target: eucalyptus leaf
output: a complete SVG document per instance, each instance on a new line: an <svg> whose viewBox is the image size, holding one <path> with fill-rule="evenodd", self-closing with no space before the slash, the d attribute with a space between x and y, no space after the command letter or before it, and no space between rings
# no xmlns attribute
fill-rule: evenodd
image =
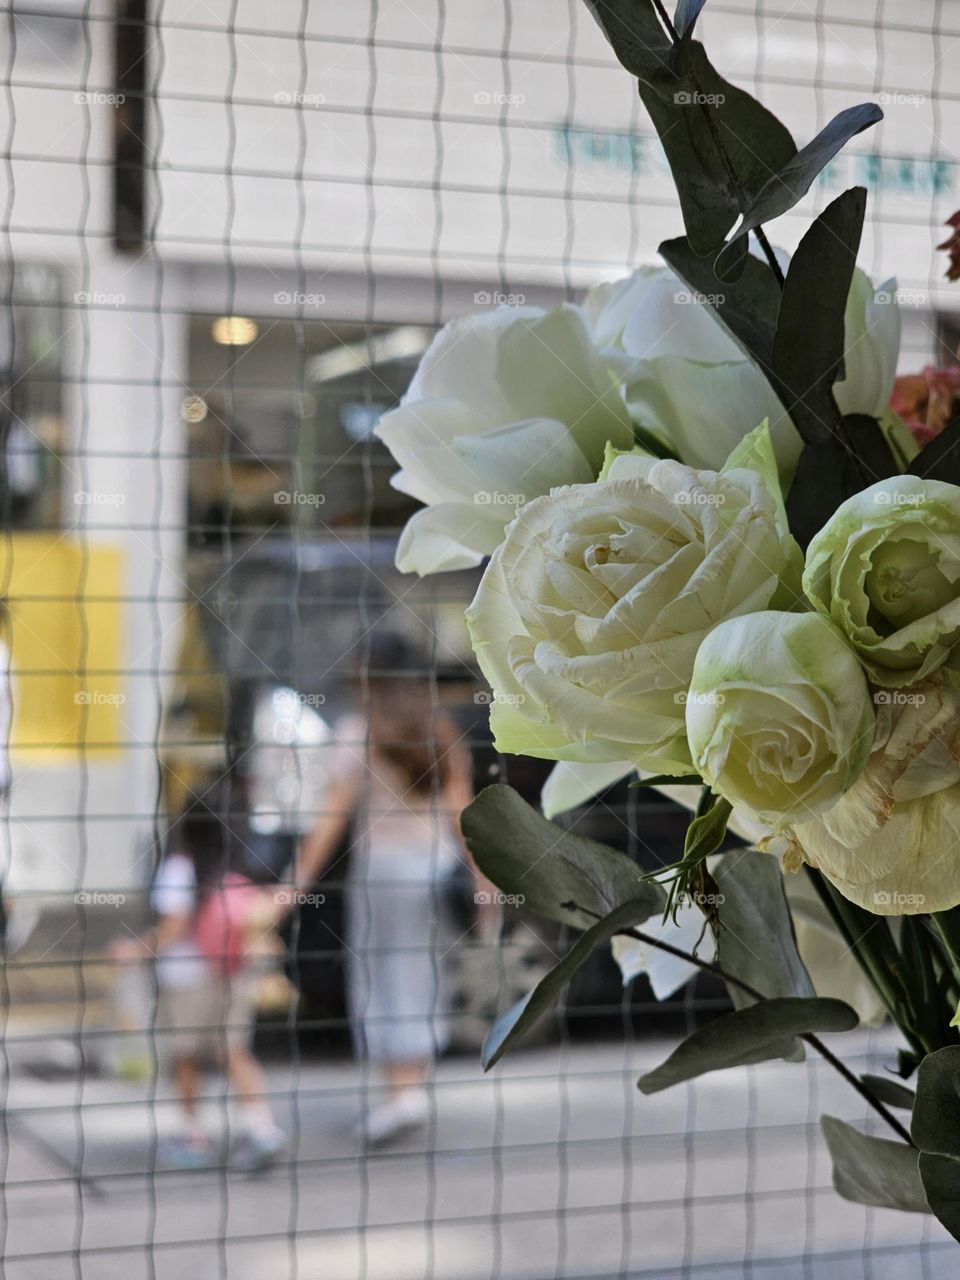
<svg viewBox="0 0 960 1280"><path fill-rule="evenodd" d="M725 329L741 348L746 356L753 360L773 384L773 348L781 296L779 285L770 267L766 262L751 256L738 280L721 289L715 276L709 259L695 252L687 236L660 243L659 251L664 260L694 293L711 299L711 307ZM774 390L780 395L782 390L774 384ZM787 397L782 395L785 406Z"/></svg>
<svg viewBox="0 0 960 1280"><path fill-rule="evenodd" d="M587 5L621 64L633 75L652 84L663 78L672 82L677 78L673 66L673 42L658 17L653 0L586 0Z"/></svg>
<svg viewBox="0 0 960 1280"><path fill-rule="evenodd" d="M736 236L740 237L792 209L806 193L815 178L851 138L882 119L884 114L876 104L864 103L841 111L813 140L793 155L778 171L773 173L744 209L742 219L736 226ZM725 279L727 268L735 263L735 239L719 254L716 273Z"/></svg>
<svg viewBox="0 0 960 1280"><path fill-rule="evenodd" d="M866 188L854 186L830 203L805 233L791 261L784 284L773 347L773 365L777 375L794 399L786 406L803 439L808 443L821 443L835 432L838 413L831 389L835 381L842 376L845 345L845 311L859 247L866 205Z"/></svg>
<svg viewBox="0 0 960 1280"><path fill-rule="evenodd" d="M812 538L847 498L876 482L898 473L896 463L878 420L866 415L847 415L841 419L838 433L816 444L808 443L802 452L786 502L790 530L802 548L806 548Z"/></svg>
<svg viewBox="0 0 960 1280"><path fill-rule="evenodd" d="M794 1037L810 1032L839 1032L853 1029L859 1023L855 1011L843 1002L835 999L786 997L762 1001L723 1016L696 1031L679 1045L666 1061L640 1078L638 1085L642 1092L650 1094L709 1072L785 1056L791 1053Z"/></svg>
<svg viewBox="0 0 960 1280"><path fill-rule="evenodd" d="M898 1081L888 1076L866 1073L861 1076L862 1082L868 1087L873 1095L886 1105L911 1111L915 1101L915 1093Z"/></svg>
<svg viewBox="0 0 960 1280"><path fill-rule="evenodd" d="M955 1240L960 1241L960 1160L945 1156L922 1152L919 1156L919 1171L930 1209Z"/></svg>
<svg viewBox="0 0 960 1280"><path fill-rule="evenodd" d="M925 479L937 480L960 485L960 416L949 422L946 427L917 454L906 468L907 472Z"/></svg>
<svg viewBox="0 0 960 1280"><path fill-rule="evenodd" d="M711 64L701 42L687 38L674 47L671 65L673 79L658 75L652 83L639 76L639 92L663 146L678 193L687 236L696 254L716 255L734 224L775 172L782 170L796 154L795 142L786 127L752 95L725 80Z"/></svg>
<svg viewBox="0 0 960 1280"><path fill-rule="evenodd" d="M573 947L549 972L530 993L497 1018L486 1037L482 1052L482 1063L485 1070L493 1066L536 1021L551 1007L579 969L599 947L609 942L616 933L646 920L651 915L649 899L646 895L623 903L580 935Z"/></svg>
<svg viewBox="0 0 960 1280"><path fill-rule="evenodd" d="M767 997L815 997L816 991L798 952L779 863L775 857L749 849L737 849L726 854L712 866L712 874L722 898L717 909L719 926L717 962L724 971L759 990ZM735 1007L744 1007L754 1001L733 983L727 988Z"/></svg>
<svg viewBox="0 0 960 1280"><path fill-rule="evenodd" d="M552 920L586 929L626 900L642 900L647 903L647 917L663 910L666 899L662 888L646 881L638 867L625 855L598 842L574 834L547 820L508 786L498 784L484 789L460 816L464 838L480 870L505 893L519 895L530 909ZM571 901L581 910L570 909Z"/></svg>
<svg viewBox="0 0 960 1280"><path fill-rule="evenodd" d="M945 1047L927 1055L920 1064L917 1075L916 1100L914 1106L911 1127L912 1137L918 1148L927 1153L960 1158L960 1044Z"/></svg>
<svg viewBox="0 0 960 1280"><path fill-rule="evenodd" d="M843 1198L862 1204L924 1213L931 1212L918 1166L918 1152L907 1144L866 1135L833 1116L823 1115L821 1125L832 1159L834 1188Z"/></svg>
<svg viewBox="0 0 960 1280"><path fill-rule="evenodd" d="M676 32L682 38L686 37L692 33L693 28L706 0L678 0L673 20Z"/></svg>

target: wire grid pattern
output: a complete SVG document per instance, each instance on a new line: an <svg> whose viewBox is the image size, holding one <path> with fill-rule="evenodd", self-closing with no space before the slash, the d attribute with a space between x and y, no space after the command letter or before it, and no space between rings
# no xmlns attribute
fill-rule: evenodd
<svg viewBox="0 0 960 1280"><path fill-rule="evenodd" d="M258 1181L230 1169L174 1172L161 1157L173 1110L160 1059L156 984L140 987L139 1018L119 1029L108 991L124 978L108 944L143 927L144 899L184 777L218 778L223 740L250 787L262 690L293 689L301 712L335 718L356 686L368 697L373 636L387 624L417 639L431 691L425 718L450 705L486 779L511 776L489 752L461 620L475 577L404 581L390 568L405 508L389 497L390 460L368 433L378 413L396 401L430 333L449 318L501 303L553 303L654 257L658 241L681 230L675 198L648 121L582 5L570 0L364 0L360 4L163 0L149 5L38 1L3 5L3 265L5 366L4 589L12 620L14 783L4 820L5 888L12 908L3 1000L2 1199L4 1278L217 1276L364 1277L838 1276L948 1275L952 1250L934 1224L848 1206L834 1197L816 1121L822 1109L862 1118L819 1063L764 1066L640 1101L634 1082L718 997L695 984L671 1014L601 971L591 989L565 999L554 1038L481 1078L473 1024L437 1069L426 1133L365 1153L347 1131L354 1115L383 1096L377 1071L346 1056L345 1014L332 998L346 947L341 922L323 913L342 887L342 863L323 881L319 913L297 903L288 947L293 1000L261 1021L270 1103L291 1138L285 1158ZM702 18L704 38L719 69L761 95L804 140L843 105L883 93L888 118L814 187L805 214L862 176L872 188L864 261L876 279L900 273L907 366L951 360L939 323L951 306L932 250L938 224L960 204L952 128L959 102L947 71L960 24L948 3L712 4ZM565 941L522 923L501 952L470 937L458 942L465 1004L502 1007ZM648 866L669 857L679 826L670 808L618 791L583 819ZM293 842L246 835L243 847L267 879L282 872ZM856 1067L890 1061L891 1036L864 1032L852 1050ZM257 326L244 346L212 343L211 324L233 316ZM208 1114L228 1140L233 1116L223 1085L208 1077ZM318 817L306 750L293 752L301 810ZM145 1079L116 1078L127 1044L146 1057ZM786 217L781 237L792 246L803 220Z"/></svg>

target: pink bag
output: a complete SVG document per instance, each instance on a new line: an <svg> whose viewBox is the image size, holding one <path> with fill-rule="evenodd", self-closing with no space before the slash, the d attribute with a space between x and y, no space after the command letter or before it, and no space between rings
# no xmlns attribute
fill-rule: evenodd
<svg viewBox="0 0 960 1280"><path fill-rule="evenodd" d="M264 901L263 890L242 874L231 872L225 875L222 881L205 894L194 923L195 936L199 951L218 974L233 975L242 967L251 943L251 927L253 918L259 915Z"/></svg>

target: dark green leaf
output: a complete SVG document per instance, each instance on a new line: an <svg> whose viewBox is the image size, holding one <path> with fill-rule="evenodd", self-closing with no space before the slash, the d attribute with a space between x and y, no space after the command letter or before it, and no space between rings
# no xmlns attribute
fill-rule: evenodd
<svg viewBox="0 0 960 1280"><path fill-rule="evenodd" d="M918 1167L918 1152L904 1142L891 1141L866 1135L835 1117L823 1115L821 1124L833 1164L833 1186L842 1197L861 1204L925 1213L930 1211Z"/></svg>
<svg viewBox="0 0 960 1280"><path fill-rule="evenodd" d="M809 444L828 440L836 428L838 415L832 392L833 383L842 375L845 345L845 311L856 262L866 205L866 188L854 187L832 201L805 233L790 263L782 293L773 348L773 368L792 398L787 408L803 439Z"/></svg>
<svg viewBox="0 0 960 1280"><path fill-rule="evenodd" d="M759 990L767 997L814 997L816 992L798 953L779 863L775 857L749 849L736 849L718 860L711 873L723 898L719 905L718 963L724 971ZM754 1002L733 983L727 988L735 1006L740 1008Z"/></svg>
<svg viewBox="0 0 960 1280"><path fill-rule="evenodd" d="M843 501L879 480L899 473L895 461L878 422L868 415L848 415L843 418L837 434L817 444L808 443L801 455L786 502L790 530L803 549L830 518Z"/></svg>
<svg viewBox="0 0 960 1280"><path fill-rule="evenodd" d="M919 1158L919 1171L930 1209L955 1240L960 1241L960 1161L950 1157L921 1152Z"/></svg>
<svg viewBox="0 0 960 1280"><path fill-rule="evenodd" d="M673 79L659 77L652 84L640 76L639 91L663 146L678 192L687 236L696 254L715 254L740 214L774 174L779 171L797 154L794 142L786 127L751 95L726 81L712 66L700 41L687 39L674 48L672 58ZM710 263L712 286L703 292L717 291Z"/></svg>
<svg viewBox="0 0 960 1280"><path fill-rule="evenodd" d="M623 903L580 935L573 947L527 996L497 1018L485 1040L482 1052L482 1063L485 1070L493 1066L534 1023L554 1004L563 988L568 984L578 970L600 946L610 941L614 934L646 920L650 914L648 897L643 897Z"/></svg>
<svg viewBox="0 0 960 1280"><path fill-rule="evenodd" d="M920 1064L917 1076L916 1100L913 1111L911 1129L912 1137L918 1148L929 1153L960 1158L960 1045L951 1045L927 1055Z"/></svg>
<svg viewBox="0 0 960 1280"><path fill-rule="evenodd" d="M908 473L924 478L960 485L960 416L948 423L946 427L915 456L907 468Z"/></svg>
<svg viewBox="0 0 960 1280"><path fill-rule="evenodd" d="M864 103L841 112L809 143L794 155L768 179L744 209L742 222L737 225L737 235L741 236L792 209L806 193L815 178L850 138L884 118L881 109L873 103ZM717 274L726 277L725 267L735 258L731 245L726 247L717 260Z"/></svg>
<svg viewBox="0 0 960 1280"><path fill-rule="evenodd" d="M888 1076L866 1073L861 1076L862 1081L870 1090L874 1096L887 1105L912 1111L915 1099L914 1092L895 1079Z"/></svg>
<svg viewBox="0 0 960 1280"><path fill-rule="evenodd" d="M652 0L586 0L588 6L621 64L635 76L653 84L660 79L676 79L673 67L673 46L670 37L661 23Z"/></svg>
<svg viewBox="0 0 960 1280"><path fill-rule="evenodd" d="M857 1014L848 1005L836 999L787 997L758 1002L717 1019L685 1039L663 1064L640 1078L639 1087L647 1095L711 1071L787 1056L791 1052L794 1037L807 1032L836 1032L850 1030L858 1024Z"/></svg>
<svg viewBox="0 0 960 1280"><path fill-rule="evenodd" d="M639 868L621 852L567 831L546 819L508 786L496 785L484 789L460 816L464 837L480 870L505 893L520 895L530 909L553 920L586 929L624 901L641 899L648 904L647 917L663 910L666 896L658 886L645 881ZM582 911L574 911L564 904L574 902Z"/></svg>
<svg viewBox="0 0 960 1280"><path fill-rule="evenodd" d="M654 787L662 785L703 785L703 780L700 775L696 774L679 775L661 774L640 778L629 784L632 787Z"/></svg>
<svg viewBox="0 0 960 1280"><path fill-rule="evenodd" d="M704 5L707 0L678 0L674 17L674 26L677 33L681 38L688 36L692 31L695 23Z"/></svg>
<svg viewBox="0 0 960 1280"><path fill-rule="evenodd" d="M719 287L710 260L694 252L687 238L681 237L660 243L659 251L666 262L694 293L713 299L711 306L724 328L773 383L774 376L772 358L780 299L780 287L768 263L751 255L740 278L729 286Z"/></svg>

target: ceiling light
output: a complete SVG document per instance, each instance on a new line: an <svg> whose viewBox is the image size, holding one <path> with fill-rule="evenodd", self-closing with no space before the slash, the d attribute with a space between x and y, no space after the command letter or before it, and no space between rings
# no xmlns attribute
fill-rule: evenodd
<svg viewBox="0 0 960 1280"><path fill-rule="evenodd" d="M239 316L220 316L213 322L211 330L213 341L221 345L230 346L244 346L253 342L258 333L258 327L255 321L247 317Z"/></svg>

